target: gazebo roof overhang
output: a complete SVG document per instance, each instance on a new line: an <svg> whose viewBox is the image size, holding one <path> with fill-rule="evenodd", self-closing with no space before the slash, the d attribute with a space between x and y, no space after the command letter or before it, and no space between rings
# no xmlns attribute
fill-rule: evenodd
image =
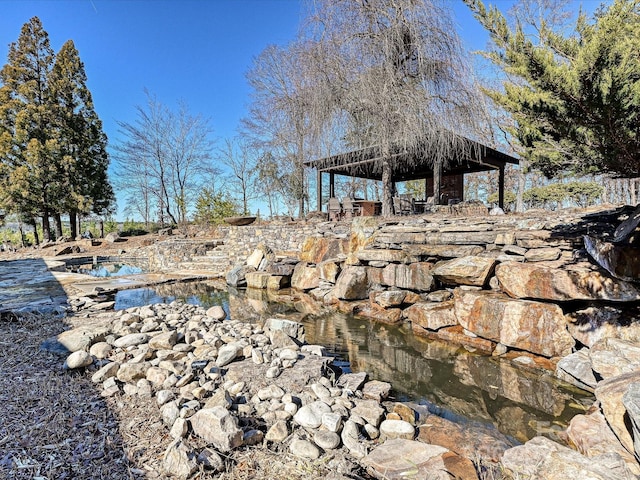
<svg viewBox="0 0 640 480"><path fill-rule="evenodd" d="M443 163L443 176L504 169L507 164L519 164L519 159L505 153L472 140L463 138L464 149L456 150L452 149L451 158L447 158ZM379 146L366 148L306 162L308 166L317 169L319 173L327 173L381 181L382 177L382 159ZM422 147L413 152L409 152L398 149L392 152L391 173L391 181L396 182L429 178L433 178L433 157L429 155L429 148Z"/></svg>

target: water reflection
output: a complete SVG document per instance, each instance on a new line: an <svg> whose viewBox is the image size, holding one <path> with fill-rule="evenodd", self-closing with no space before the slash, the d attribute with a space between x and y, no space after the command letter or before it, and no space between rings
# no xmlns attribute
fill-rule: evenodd
<svg viewBox="0 0 640 480"><path fill-rule="evenodd" d="M501 432L522 442L541 434L557 439L559 434L573 416L584 411L594 400L591 395L561 382L550 375L525 369L507 360L494 358L472 353L457 345L415 337L408 328L378 324L348 315L323 310L317 303L304 296L284 293L274 294L259 290L221 292L215 288L221 285L183 284L157 286L155 298L146 293L139 305L150 303L150 299L167 302L177 298L205 306L222 305L231 318L252 322L259 322L271 316L284 315L305 325L306 341L321 344L350 363L351 371L367 371L373 379L391 382L397 399L422 403L432 412L456 421L466 419L496 426ZM116 299L116 308L125 308L137 294L133 290L119 293Z"/></svg>

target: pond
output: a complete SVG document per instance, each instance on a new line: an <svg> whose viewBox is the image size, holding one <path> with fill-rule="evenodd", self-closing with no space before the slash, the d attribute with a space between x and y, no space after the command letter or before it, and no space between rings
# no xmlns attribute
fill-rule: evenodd
<svg viewBox="0 0 640 480"><path fill-rule="evenodd" d="M460 423L471 422L494 428L522 443L537 435L543 435L562 442L561 434L572 417L585 411L593 402L593 396L557 379L553 375L536 371L508 360L474 353L454 344L415 337L407 326L391 326L348 315L325 310L303 296L282 294L271 296L264 291L249 290L244 292L219 290L220 285L200 282L173 284L118 292L115 309L169 301L177 299L207 307L221 304L230 318L255 323L262 321L271 316L281 315L304 324L307 342L322 345L346 363L351 372L366 371L371 378L392 383L394 399L422 404L431 412Z"/></svg>

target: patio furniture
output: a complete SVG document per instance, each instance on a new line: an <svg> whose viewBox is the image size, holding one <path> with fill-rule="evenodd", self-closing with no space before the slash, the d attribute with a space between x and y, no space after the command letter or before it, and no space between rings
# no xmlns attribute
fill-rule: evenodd
<svg viewBox="0 0 640 480"><path fill-rule="evenodd" d="M329 221L338 221L342 219L343 215L343 211L342 206L338 198L334 197L330 197L328 204L328 217Z"/></svg>
<svg viewBox="0 0 640 480"><path fill-rule="evenodd" d="M355 203L351 198L345 197L342 201L343 209L345 218L349 219L355 216L359 216L362 214L362 210L361 206Z"/></svg>
<svg viewBox="0 0 640 480"><path fill-rule="evenodd" d="M397 215L409 215L415 213L414 201L411 195L403 194L393 198L393 203L394 213Z"/></svg>

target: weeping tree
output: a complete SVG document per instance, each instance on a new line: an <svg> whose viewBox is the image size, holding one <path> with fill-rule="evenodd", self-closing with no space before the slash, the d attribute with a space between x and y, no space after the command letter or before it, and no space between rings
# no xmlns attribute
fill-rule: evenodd
<svg viewBox="0 0 640 480"><path fill-rule="evenodd" d="M309 108L319 138L330 132L341 132L344 139L343 149L355 144L368 147L369 153L373 150L383 183L383 215L392 214L392 172L394 163L400 154L407 158L427 158L433 163L435 184L439 184L439 175L448 160L456 156L470 156L472 146L460 135L477 136L484 113L484 107L446 2L435 0L316 0L312 2L301 42L308 53L298 67L307 79Z"/></svg>

